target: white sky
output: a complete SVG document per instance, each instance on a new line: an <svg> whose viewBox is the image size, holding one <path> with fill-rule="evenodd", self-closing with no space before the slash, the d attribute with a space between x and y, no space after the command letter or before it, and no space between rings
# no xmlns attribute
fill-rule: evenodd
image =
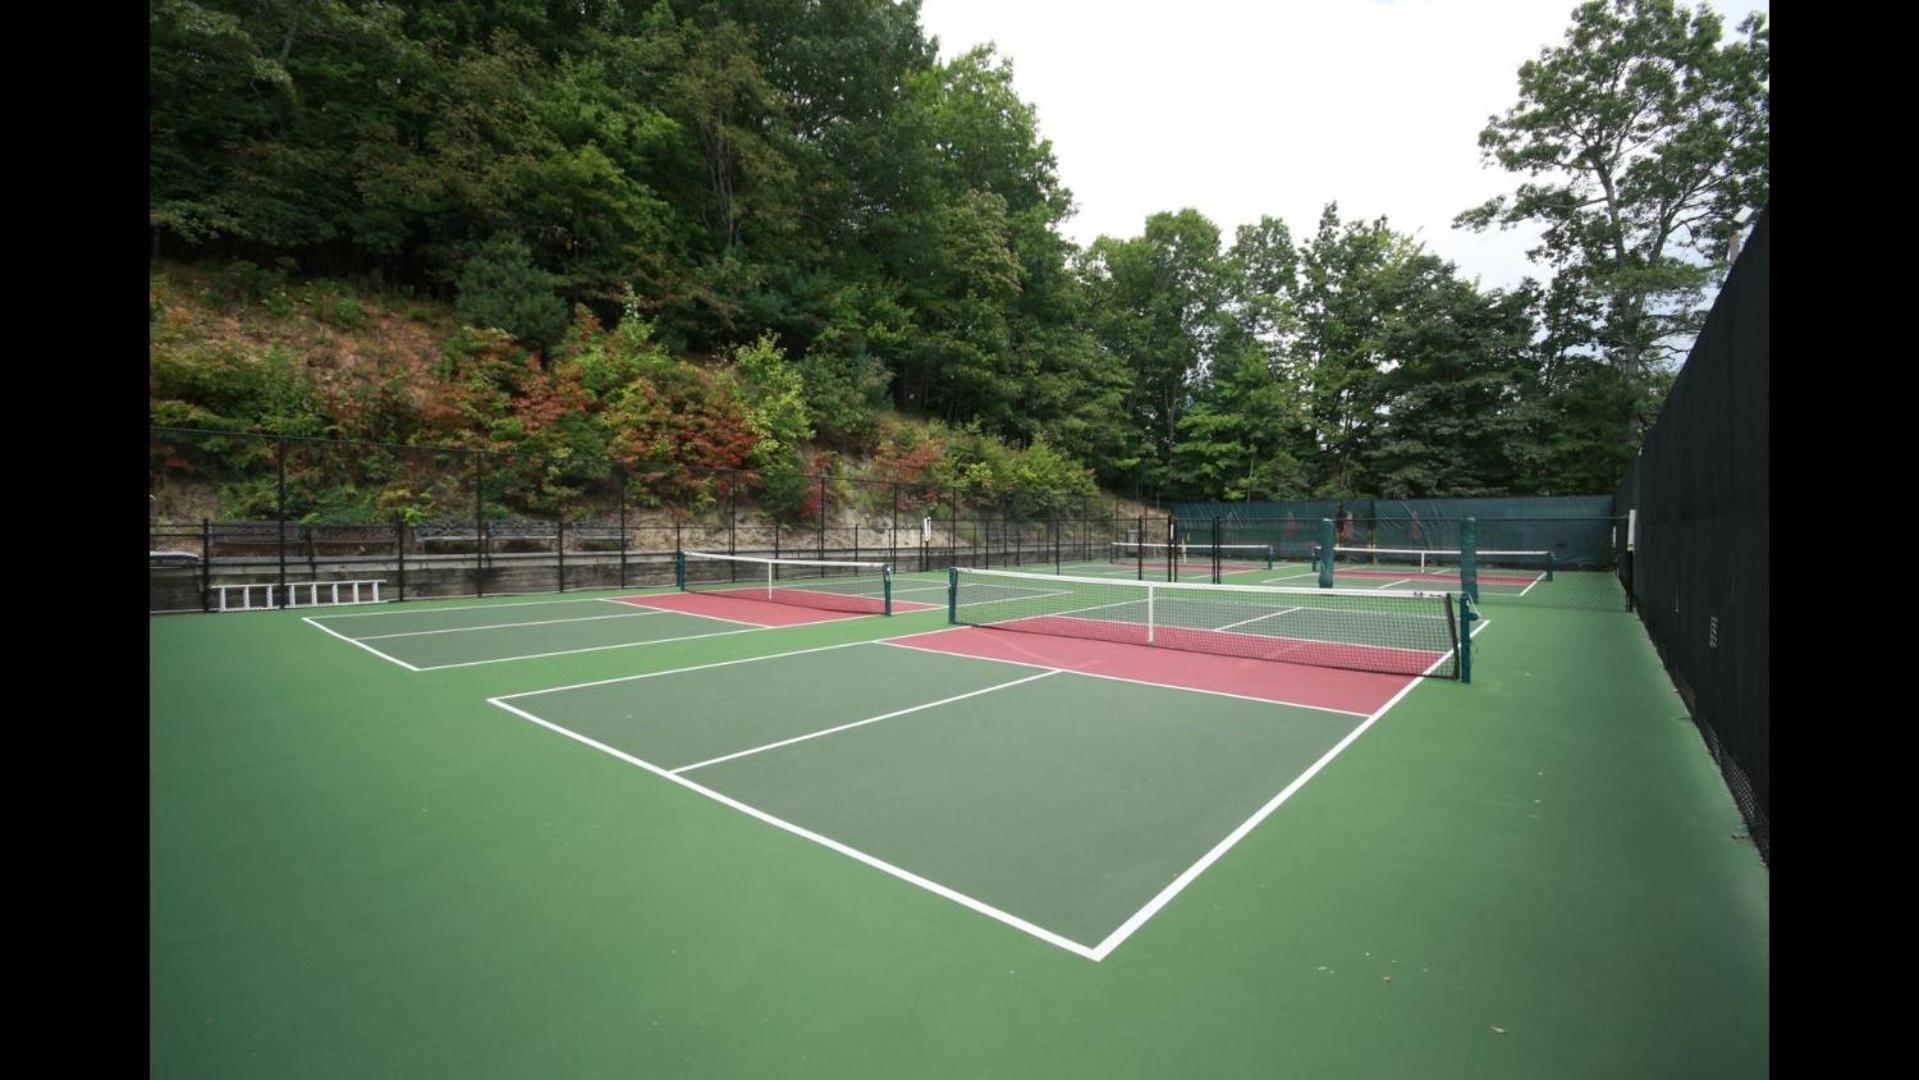
<svg viewBox="0 0 1919 1080"><path fill-rule="evenodd" d="M1037 111L1041 135L1052 141L1061 180L1072 191L1077 212L1063 227L1082 246L1100 235L1137 236L1151 213L1193 206L1219 226L1227 244L1235 227L1269 214L1285 220L1297 241L1311 236L1324 203L1337 200L1343 221L1382 217L1490 288L1514 285L1524 276L1546 277L1523 256L1538 238L1534 229L1476 234L1451 228L1455 214L1515 188L1520 177L1480 165L1477 136L1488 120L1517 102L1517 67L1545 47L1563 44L1575 0L925 0L920 19L945 60L989 40L1013 61L1015 89ZM1728 28L1767 2L1712 0Z"/></svg>

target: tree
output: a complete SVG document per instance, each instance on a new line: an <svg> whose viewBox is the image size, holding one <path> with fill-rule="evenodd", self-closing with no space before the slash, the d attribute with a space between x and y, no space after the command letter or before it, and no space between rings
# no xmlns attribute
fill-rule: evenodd
<svg viewBox="0 0 1919 1080"><path fill-rule="evenodd" d="M466 265L459 279L459 295L456 307L461 318L471 325L506 330L530 349L545 349L557 342L570 323L567 307L553 291L554 276L534 265L529 247L515 237L501 237L485 245Z"/></svg>
<svg viewBox="0 0 1919 1080"><path fill-rule="evenodd" d="M1181 420L1221 340L1231 273L1221 254L1219 228L1193 209L1151 215L1141 237L1125 240L1101 237L1088 250L1082 270L1093 306L1092 331L1100 347L1130 365L1134 379L1127 405L1129 417L1143 439L1140 481L1146 490L1162 493L1174 485L1173 460Z"/></svg>
<svg viewBox="0 0 1919 1080"><path fill-rule="evenodd" d="M1722 19L1703 4L1696 12L1664 0L1592 0L1577 9L1564 46L1546 49L1519 69L1520 99L1503 117L1492 117L1478 139L1487 162L1534 179L1457 217L1456 224L1477 230L1535 222L1545 228L1542 243L1529 256L1555 269L1555 287L1576 289L1590 302L1557 304L1558 313L1586 310L1594 316L1576 335L1552 326L1564 351L1597 355L1616 369L1630 398L1634 427L1656 411L1657 376L1703 323L1703 291L1727 267L1729 242L1768 198L1769 34L1764 16L1756 12L1737 26L1738 38L1721 47Z"/></svg>

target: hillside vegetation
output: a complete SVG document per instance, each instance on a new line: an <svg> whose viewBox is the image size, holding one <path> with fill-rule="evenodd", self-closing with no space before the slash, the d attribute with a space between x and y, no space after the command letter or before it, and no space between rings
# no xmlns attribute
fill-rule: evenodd
<svg viewBox="0 0 1919 1080"><path fill-rule="evenodd" d="M1756 15L1727 41L1718 15L1657 0L1595 0L1576 9L1565 41L1519 69L1517 103L1479 136L1486 164L1526 177L1516 191L1460 213L1464 228L1538 227L1544 280L1488 289L1383 219L1354 219L1329 202L1308 231L1269 216L1230 230L1176 206L1148 216L1137 235L1073 244L1063 231L1074 210L1035 108L1015 93L1012 63L985 46L942 59L912 0L417 0L152 0L149 243L155 269L155 419L170 423L485 446L572 464L515 482L528 509L556 506L588 461L762 469L773 506L799 499L790 477L855 458L884 476L927 475L1041 501L1101 486L1152 500L1534 495L1611 491L1656 410L1744 220L1768 196L1768 30ZM1313 110L1312 101L1273 101L1274 111Z"/></svg>
<svg viewBox="0 0 1919 1080"><path fill-rule="evenodd" d="M901 415L886 403L881 383L849 384L790 361L771 336L715 357L674 356L656 342L649 322L634 314L608 330L583 308L547 356L531 354L503 332L465 327L449 304L320 281L301 282L242 263L215 270L163 265L151 277L151 410L156 425L210 432L248 432L356 442L346 453L296 452L290 501L303 517L332 522L428 521L471 512L463 457L412 452L399 446L485 449L496 473L489 497L494 514L576 518L609 510L616 464L628 469L631 504L693 514L725 498L778 520L812 522L820 512L820 475L836 517L893 510L918 512L957 495L968 509L1037 516L1073 511L1099 493L1089 471L1039 439L1017 449L978 428ZM271 517L278 497L271 446L263 441L163 434L156 441L169 519Z"/></svg>

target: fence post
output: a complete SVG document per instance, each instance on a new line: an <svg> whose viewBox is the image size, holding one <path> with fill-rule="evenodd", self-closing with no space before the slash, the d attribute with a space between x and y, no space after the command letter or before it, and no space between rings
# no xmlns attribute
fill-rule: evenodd
<svg viewBox="0 0 1919 1080"><path fill-rule="evenodd" d="M1334 565L1336 550L1336 534L1333 519L1324 517L1321 521L1319 550L1317 558L1318 566L1318 586L1324 588L1331 588L1334 583Z"/></svg>
<svg viewBox="0 0 1919 1080"><path fill-rule="evenodd" d="M1212 519L1212 581L1216 584L1223 583L1223 561L1221 544L1222 538L1221 518L1215 515Z"/></svg>
<svg viewBox="0 0 1919 1080"><path fill-rule="evenodd" d="M827 524L825 475L821 474L818 478L819 520L818 525L819 532L817 542L818 558L823 561L825 557L825 541ZM820 571L821 576L826 575L823 566Z"/></svg>
<svg viewBox="0 0 1919 1080"><path fill-rule="evenodd" d="M476 481L475 486L475 516L476 576L475 580L476 596L484 598L485 548L486 539L485 535L483 495L484 483L484 452L474 451Z"/></svg>
<svg viewBox="0 0 1919 1080"><path fill-rule="evenodd" d="M211 612L210 576L211 560L211 530L210 519L203 518L202 527L201 588L203 603L203 611Z"/></svg>
<svg viewBox="0 0 1919 1080"><path fill-rule="evenodd" d="M1134 543L1136 551L1137 569L1137 579L1144 581L1144 558L1146 519L1143 509L1137 520Z"/></svg>
<svg viewBox="0 0 1919 1080"><path fill-rule="evenodd" d="M278 544L278 578L280 607L286 606L286 586L287 582L286 561L286 512L286 473L285 469L286 439L282 437L276 440L276 445Z"/></svg>

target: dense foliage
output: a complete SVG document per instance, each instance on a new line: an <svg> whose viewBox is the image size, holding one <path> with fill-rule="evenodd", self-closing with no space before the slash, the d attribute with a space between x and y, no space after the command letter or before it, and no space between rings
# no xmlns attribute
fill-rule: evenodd
<svg viewBox="0 0 1919 1080"><path fill-rule="evenodd" d="M1523 103L1482 140L1499 165L1521 171L1573 168L1597 152L1563 132L1612 132L1603 208L1578 187L1533 187L1471 215L1474 225L1561 215L1548 236L1557 277L1511 290L1483 290L1383 221L1349 222L1329 205L1309 237L1269 218L1227 236L1194 210L1153 214L1139 235L1074 247L1060 231L1072 208L1035 114L990 46L940 61L911 0L567 0L151 0L150 241L157 265L212 263L220 301L352 332L368 323L363 294L455 307L459 321L435 340L431 383L402 392L394 369L358 366L314 382L289 350L207 340L155 348L156 421L483 446L555 462L514 480L531 508L560 501L609 462L755 469L784 513L806 513L802 476L858 459L904 483L942 482L1040 507L1091 485L1164 498L1567 493L1611 489L1635 435L1621 420L1656 401L1675 297L1724 265L1711 251L1765 195L1765 32L1756 24L1723 50L1716 21L1657 0L1616 0L1579 9L1568 44L1520 72ZM1677 261L1647 229L1689 228L1705 263Z"/></svg>

